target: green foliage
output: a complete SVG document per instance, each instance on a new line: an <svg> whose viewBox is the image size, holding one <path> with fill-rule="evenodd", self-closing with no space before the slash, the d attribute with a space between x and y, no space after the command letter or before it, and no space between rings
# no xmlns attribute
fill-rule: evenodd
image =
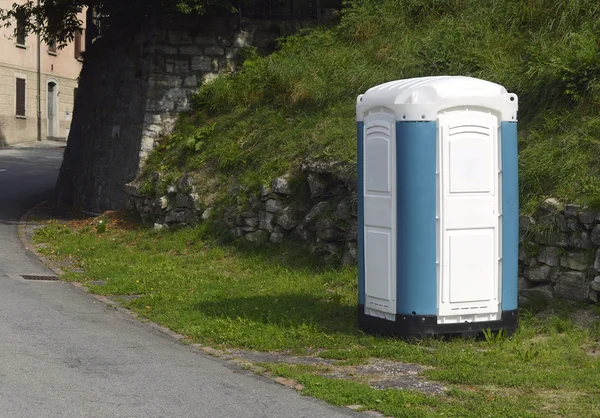
<svg viewBox="0 0 600 418"><path fill-rule="evenodd" d="M171 141L166 146L167 151L174 149L180 143L182 143L186 152L198 152L202 150L205 144L205 140L213 133L215 125L214 123L202 125L196 128L190 133L186 135L183 135L179 132L172 136Z"/></svg>
<svg viewBox="0 0 600 418"><path fill-rule="evenodd" d="M28 0L13 3L10 8L0 10L0 22L5 26L10 26L19 18L24 24L25 33L40 33L45 41L54 40L61 46L73 40L75 32L81 28L82 23L79 19L79 14L89 8L94 8L97 16L102 16L106 23L123 27L125 22L129 27L134 23L143 22L150 16L162 16L177 13L189 14L193 13L202 14L210 10L234 10L232 1L228 0L129 0L125 1L117 0L38 0Z"/></svg>
<svg viewBox="0 0 600 418"><path fill-rule="evenodd" d="M40 230L36 232L36 236L38 240L45 241L59 239L63 236L71 233L71 230L65 226L61 224L56 221L51 221L47 227Z"/></svg>
<svg viewBox="0 0 600 418"><path fill-rule="evenodd" d="M524 201L539 199L544 196L554 195L564 199L578 200L583 203L598 207L600 200L600 173L597 162L600 149L600 119L595 115L589 114L596 108L587 103L583 103L568 110L561 108L550 109L537 115L531 124L529 133L520 139L520 191Z"/></svg>
<svg viewBox="0 0 600 418"><path fill-rule="evenodd" d="M249 190L294 167L307 157L343 161L353 166L356 160L354 109L356 96L374 85L395 79L432 75L467 75L495 81L520 96L520 189L523 207L530 212L545 195L600 206L600 174L597 162L600 149L600 123L597 115L600 108L600 38L599 3L593 0L478 1L474 0L358 0L346 3L341 23L338 27L307 30L282 40L279 51L266 57L248 53L241 72L219 78L201 88L194 99L194 115L186 120L193 125L214 124L214 129L203 138L200 152L179 152L176 159L162 148L156 158L163 161L177 161L177 166L192 170L210 166L226 180L233 177ZM180 127L175 140L184 143L196 134L194 130Z"/></svg>
<svg viewBox="0 0 600 418"><path fill-rule="evenodd" d="M151 197L155 195L157 190L156 185L153 181L147 180L140 186L139 191L143 196L146 196Z"/></svg>
<svg viewBox="0 0 600 418"><path fill-rule="evenodd" d="M97 222L96 226L96 230L97 234L101 234L105 233L107 228L107 224L105 220L101 219Z"/></svg>
<svg viewBox="0 0 600 418"><path fill-rule="evenodd" d="M506 338L507 338L506 333L504 329L500 329L499 331L495 333L490 329L489 328L482 331L485 339L488 344L493 346L496 345L500 345L505 342Z"/></svg>
<svg viewBox="0 0 600 418"><path fill-rule="evenodd" d="M540 355L540 351L532 342L530 345L523 345L515 347L515 351L518 359L523 362L530 362L534 359Z"/></svg>

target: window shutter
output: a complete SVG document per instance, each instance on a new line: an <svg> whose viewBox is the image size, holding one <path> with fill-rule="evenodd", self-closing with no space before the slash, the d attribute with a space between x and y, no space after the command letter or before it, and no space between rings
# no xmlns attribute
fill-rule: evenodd
<svg viewBox="0 0 600 418"><path fill-rule="evenodd" d="M81 30L79 30L75 32L74 43L74 56L77 60L81 57L82 49L82 34Z"/></svg>
<svg viewBox="0 0 600 418"><path fill-rule="evenodd" d="M57 44L56 39L53 38L49 40L48 47L48 51L54 54L57 53Z"/></svg>
<svg viewBox="0 0 600 418"><path fill-rule="evenodd" d="M26 93L26 79L16 78L16 116L25 116L26 110L26 103L25 99Z"/></svg>
<svg viewBox="0 0 600 418"><path fill-rule="evenodd" d="M17 45L22 46L24 46L26 37L25 32L25 23L23 18L18 18L17 21L17 34L16 41Z"/></svg>

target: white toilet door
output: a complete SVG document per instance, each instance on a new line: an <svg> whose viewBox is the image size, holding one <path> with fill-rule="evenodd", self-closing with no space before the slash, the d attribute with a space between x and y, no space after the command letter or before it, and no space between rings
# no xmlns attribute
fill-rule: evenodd
<svg viewBox="0 0 600 418"><path fill-rule="evenodd" d="M364 118L364 147L363 151L364 159L364 226L365 248L365 311L369 314L385 317L385 313L396 314L396 163L395 116L380 111ZM370 310L378 311L384 314L379 314Z"/></svg>
<svg viewBox="0 0 600 418"><path fill-rule="evenodd" d="M488 320L493 318L485 315L499 312L501 261L501 245L500 224L501 220L500 159L498 135L498 118L490 114L478 111L458 110L440 114L438 121L438 161L440 178L438 191L440 219L440 260L438 298L438 316L461 316L460 320Z"/></svg>

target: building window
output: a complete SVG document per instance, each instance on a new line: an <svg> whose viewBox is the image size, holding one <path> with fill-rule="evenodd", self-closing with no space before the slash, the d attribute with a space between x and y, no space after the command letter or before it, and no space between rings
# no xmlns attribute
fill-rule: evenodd
<svg viewBox="0 0 600 418"><path fill-rule="evenodd" d="M48 41L48 50L49 54L56 55L57 55L57 44L56 39L53 38Z"/></svg>
<svg viewBox="0 0 600 418"><path fill-rule="evenodd" d="M22 78L16 78L16 116L21 117L26 117L26 80Z"/></svg>
<svg viewBox="0 0 600 418"><path fill-rule="evenodd" d="M78 60L82 58L82 41L83 35L82 30L79 30L75 32L74 41L74 55L75 59L79 59Z"/></svg>
<svg viewBox="0 0 600 418"><path fill-rule="evenodd" d="M25 47L26 33L25 21L24 18L18 18L17 21L16 38L16 42L17 46L21 47Z"/></svg>

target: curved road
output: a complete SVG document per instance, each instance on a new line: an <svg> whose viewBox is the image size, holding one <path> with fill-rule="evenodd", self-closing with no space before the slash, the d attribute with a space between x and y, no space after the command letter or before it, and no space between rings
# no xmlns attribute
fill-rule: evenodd
<svg viewBox="0 0 600 418"><path fill-rule="evenodd" d="M331 407L319 401L306 397L263 378L252 375L176 342L145 325L109 308L67 284L52 282L34 282L22 280L19 275L51 273L44 266L24 252L17 238L17 224L21 214L49 193L54 185L63 152L58 148L43 149L0 149L0 417L79 417L279 417L337 417L360 416L349 410Z"/></svg>

